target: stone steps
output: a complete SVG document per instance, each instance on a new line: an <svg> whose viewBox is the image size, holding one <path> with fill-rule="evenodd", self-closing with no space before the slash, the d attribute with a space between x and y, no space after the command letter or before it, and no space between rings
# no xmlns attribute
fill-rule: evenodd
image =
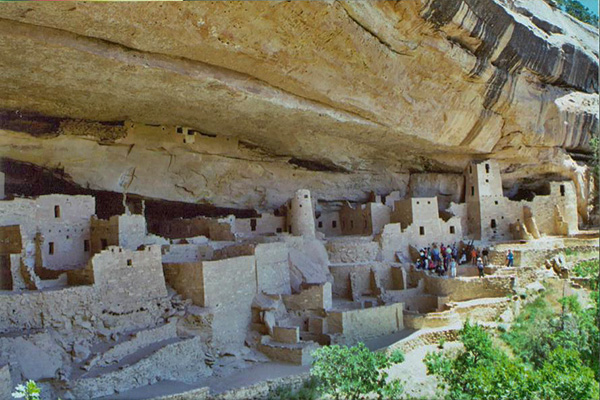
<svg viewBox="0 0 600 400"><path fill-rule="evenodd" d="M108 348L100 352L101 348L95 348L96 352L88 358L82 368L88 371L95 367L103 367L117 363L124 358L150 345L168 340L177 338L177 331L175 323L169 323L154 328L133 332L114 343Z"/></svg>
<svg viewBox="0 0 600 400"><path fill-rule="evenodd" d="M155 383L161 380L172 380L191 384L211 374L211 370L205 365L205 347L200 336L187 339L172 338L140 349L118 362L107 367L98 367L94 368L79 378L69 381L67 386L59 389L62 399L89 399L112 395L116 393Z"/></svg>

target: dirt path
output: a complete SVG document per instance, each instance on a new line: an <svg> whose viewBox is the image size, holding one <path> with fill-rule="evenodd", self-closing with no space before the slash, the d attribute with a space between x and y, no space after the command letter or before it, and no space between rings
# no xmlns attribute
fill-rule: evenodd
<svg viewBox="0 0 600 400"><path fill-rule="evenodd" d="M427 399L437 399L440 397L436 395L436 389L438 381L435 377L427 376L426 367L423 360L428 352L439 351L437 345L428 345L418 348L406 354L405 355L405 361L392 367L389 372L392 379L398 378L405 382L405 396ZM460 348L462 345L458 342L451 342L444 345L444 350L452 350Z"/></svg>

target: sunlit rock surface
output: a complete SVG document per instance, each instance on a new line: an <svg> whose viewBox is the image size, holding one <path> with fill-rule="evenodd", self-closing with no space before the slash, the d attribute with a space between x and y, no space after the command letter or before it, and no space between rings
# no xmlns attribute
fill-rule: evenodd
<svg viewBox="0 0 600 400"><path fill-rule="evenodd" d="M59 169L81 186L171 200L208 203L223 207L267 209L278 207L300 187L311 189L315 197L329 201L365 201L371 189L381 194L409 186L411 173L458 173L473 158L497 158L509 190L525 178L569 177L576 182L581 216L586 219L590 191L589 172L572 158L587 157L591 133L598 128L598 32L539 0L407 0L398 2L297 2L55 3L0 3L0 157ZM155 125L191 127L201 133L233 139L237 145L220 151L165 139L128 136L125 121ZM452 176L433 182L434 174L412 180L428 182L423 193L439 188L445 195L460 196L461 189L451 191Z"/></svg>

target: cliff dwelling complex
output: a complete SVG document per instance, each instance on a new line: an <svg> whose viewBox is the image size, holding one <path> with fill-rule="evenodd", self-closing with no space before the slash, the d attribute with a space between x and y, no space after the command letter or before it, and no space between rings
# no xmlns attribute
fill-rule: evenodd
<svg viewBox="0 0 600 400"><path fill-rule="evenodd" d="M598 252L598 181L593 168L598 126L598 32L543 0L409 0L398 2L160 2L145 3L24 2L0 3L0 252L0 400L10 399L16 385L33 379L42 390L42 399L227 399L264 398L279 385L306 381L315 349L336 344L351 346L364 342L372 350L409 352L443 339L456 340L458 331L468 318L493 328L514 321L527 293L538 291L542 282L572 293L584 293L586 283L574 276L564 254Z"/></svg>

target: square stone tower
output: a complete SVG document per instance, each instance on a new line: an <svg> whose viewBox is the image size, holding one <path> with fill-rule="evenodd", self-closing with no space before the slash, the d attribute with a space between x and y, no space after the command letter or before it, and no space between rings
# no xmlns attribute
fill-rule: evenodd
<svg viewBox="0 0 600 400"><path fill-rule="evenodd" d="M503 196L502 183L499 166L497 162L493 160L486 160L479 162L471 162L467 167L465 171L465 195L467 206L467 226L472 237L479 240L484 239L509 237L509 220L503 218L507 199Z"/></svg>

